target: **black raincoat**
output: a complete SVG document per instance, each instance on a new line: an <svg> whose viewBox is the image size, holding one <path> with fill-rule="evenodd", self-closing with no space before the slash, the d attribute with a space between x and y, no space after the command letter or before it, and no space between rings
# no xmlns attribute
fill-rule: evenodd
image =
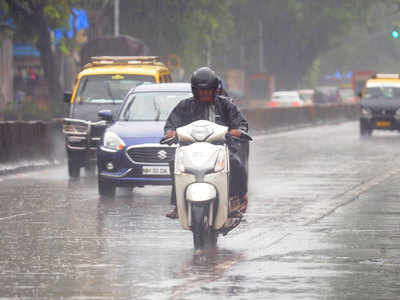
<svg viewBox="0 0 400 300"><path fill-rule="evenodd" d="M175 131L179 127L187 125L198 120L210 120L209 115L209 104L200 102L200 101L192 97L181 101L171 112L167 119L164 129L164 132L171 130ZM214 101L215 111L215 123L226 126L230 129L238 129L247 132L248 130L248 122L235 104L233 104L230 98L222 96L216 96ZM230 176L230 196L244 196L247 192L247 174L243 161L239 158L242 156L239 152L241 148L240 144L237 142L233 142L229 145L230 153L230 165L231 169ZM171 201L172 205L176 203L174 185L173 186ZM174 163L170 162L171 174L173 174Z"/></svg>
<svg viewBox="0 0 400 300"><path fill-rule="evenodd" d="M192 97L181 101L171 112L165 124L164 131L171 130L176 130L176 128L187 125L198 120L209 120L208 115L208 110L209 104L200 102L200 101ZM248 131L248 122L239 110L236 105L232 103L229 98L222 96L216 96L214 101L215 109L215 123L229 127L229 129L239 129L246 132Z"/></svg>

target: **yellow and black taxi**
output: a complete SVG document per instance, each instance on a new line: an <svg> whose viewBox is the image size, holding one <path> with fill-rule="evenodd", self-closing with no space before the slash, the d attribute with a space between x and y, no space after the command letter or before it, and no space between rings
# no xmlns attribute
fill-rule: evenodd
<svg viewBox="0 0 400 300"><path fill-rule="evenodd" d="M99 119L98 114L99 110L107 109L116 114L124 98L130 90L140 85L147 84L170 82L172 81L169 69L155 56L102 56L98 57L92 57L90 63L86 64L78 75L74 89L72 93L64 93L64 102L69 103L69 108L68 117L63 119L63 131L66 137L66 149L68 157L68 168L69 176L73 178L79 177L81 167L85 167L86 170L92 170L96 164L96 149L107 124L103 121Z"/></svg>
<svg viewBox="0 0 400 300"><path fill-rule="evenodd" d="M400 74L376 74L367 81L362 93L360 103L361 107L360 122L360 136L370 136L374 130L395 130L400 131Z"/></svg>

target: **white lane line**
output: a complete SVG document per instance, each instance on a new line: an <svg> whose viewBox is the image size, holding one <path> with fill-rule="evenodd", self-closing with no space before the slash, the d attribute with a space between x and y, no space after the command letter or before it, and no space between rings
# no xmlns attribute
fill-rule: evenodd
<svg viewBox="0 0 400 300"><path fill-rule="evenodd" d="M0 221L3 221L15 218L22 216L25 216L34 214L36 212L31 212L29 213L23 213L10 216L0 218Z"/></svg>

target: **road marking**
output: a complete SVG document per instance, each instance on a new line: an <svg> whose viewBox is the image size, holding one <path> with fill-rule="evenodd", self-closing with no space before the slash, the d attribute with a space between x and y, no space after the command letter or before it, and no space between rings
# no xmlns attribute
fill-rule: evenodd
<svg viewBox="0 0 400 300"><path fill-rule="evenodd" d="M358 199L360 196L375 186L380 184L387 179L391 177L400 173L400 169L396 167L397 168L392 168L385 172L383 175L381 174L365 182L358 185L352 187L346 191L335 196L329 200L335 200L342 199L342 201L336 202L333 207L321 215L310 220L302 225L307 226L315 223L328 216L335 212L337 209L347 205Z"/></svg>
<svg viewBox="0 0 400 300"><path fill-rule="evenodd" d="M31 213L26 213L18 214L10 216L0 218L0 221L3 221L18 217L23 216L29 215L33 214L33 212Z"/></svg>

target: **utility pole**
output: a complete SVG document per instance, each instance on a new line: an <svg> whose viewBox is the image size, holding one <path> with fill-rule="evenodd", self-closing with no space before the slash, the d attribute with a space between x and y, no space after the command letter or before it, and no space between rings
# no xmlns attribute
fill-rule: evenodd
<svg viewBox="0 0 400 300"><path fill-rule="evenodd" d="M211 50L212 44L211 39L209 36L207 43L208 41L207 46L207 64L210 68L211 66Z"/></svg>
<svg viewBox="0 0 400 300"><path fill-rule="evenodd" d="M263 28L263 24L261 18L258 23L258 29L259 47L259 68L261 73L263 73L265 72L264 55L264 45Z"/></svg>
<svg viewBox="0 0 400 300"><path fill-rule="evenodd" d="M114 36L119 36L119 0L114 0Z"/></svg>

